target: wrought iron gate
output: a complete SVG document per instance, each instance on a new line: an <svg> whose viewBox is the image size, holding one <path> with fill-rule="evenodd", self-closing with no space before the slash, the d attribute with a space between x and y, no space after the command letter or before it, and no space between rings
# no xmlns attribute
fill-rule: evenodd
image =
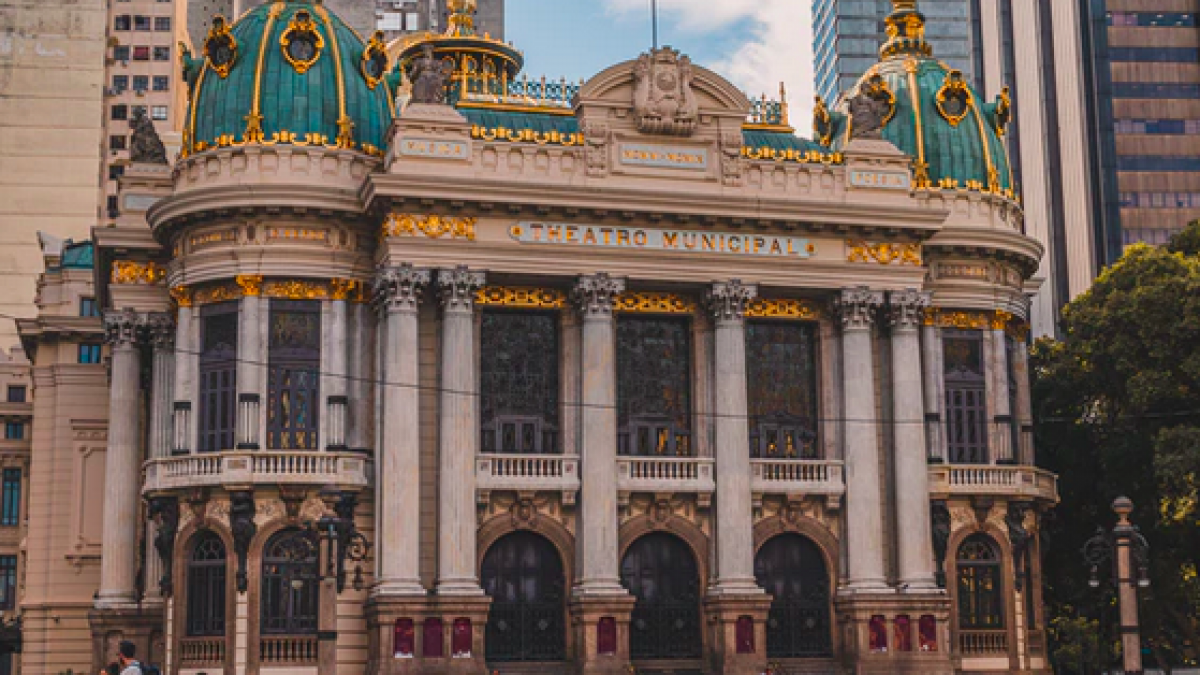
<svg viewBox="0 0 1200 675"><path fill-rule="evenodd" d="M529 532L519 532L506 536L495 543L484 558L481 572L483 588L492 599L485 636L486 658L489 662L555 661L565 659L564 574L558 552L545 538Z"/></svg>
<svg viewBox="0 0 1200 675"><path fill-rule="evenodd" d="M821 552L811 540L797 534L784 534L771 539L760 549L755 561L756 581L774 598L768 615L767 634L767 650L769 658L815 658L832 656L829 576Z"/></svg>
<svg viewBox="0 0 1200 675"><path fill-rule="evenodd" d="M623 585L638 599L631 617L630 638L630 651L632 659L692 659L701 657L701 625L699 607L699 581L696 562L691 552L683 542L672 535L656 533L644 536L632 544L622 562L621 576Z"/></svg>

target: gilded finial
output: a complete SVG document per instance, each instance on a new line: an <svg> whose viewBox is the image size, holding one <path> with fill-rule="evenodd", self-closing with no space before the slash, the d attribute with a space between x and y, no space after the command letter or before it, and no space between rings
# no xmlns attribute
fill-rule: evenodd
<svg viewBox="0 0 1200 675"><path fill-rule="evenodd" d="M932 56L932 47L925 41L925 16L918 10L916 0L892 0L893 11L885 20L887 39L880 49L880 57L884 59L913 55Z"/></svg>
<svg viewBox="0 0 1200 675"><path fill-rule="evenodd" d="M450 13L446 37L470 37L475 35L474 16L477 10L478 0L448 0L447 7Z"/></svg>

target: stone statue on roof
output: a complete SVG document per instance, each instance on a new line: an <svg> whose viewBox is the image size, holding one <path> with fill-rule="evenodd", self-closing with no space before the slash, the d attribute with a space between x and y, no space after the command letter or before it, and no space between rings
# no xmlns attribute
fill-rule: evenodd
<svg viewBox="0 0 1200 675"><path fill-rule="evenodd" d="M450 66L435 56L433 46L428 44L423 47L421 56L413 61L411 73L412 89L412 95L411 102L417 104L444 104L446 97L446 83L450 73Z"/></svg>
<svg viewBox="0 0 1200 675"><path fill-rule="evenodd" d="M166 150L152 122L147 116L143 109L137 108L134 113L129 123L132 133L130 147L131 161L135 163L168 164Z"/></svg>

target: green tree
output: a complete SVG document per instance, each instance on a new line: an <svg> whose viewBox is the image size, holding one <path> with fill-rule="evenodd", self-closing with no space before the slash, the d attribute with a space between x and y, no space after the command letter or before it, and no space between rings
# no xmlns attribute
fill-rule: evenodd
<svg viewBox="0 0 1200 675"><path fill-rule="evenodd" d="M1144 642L1161 666L1195 664L1200 657L1200 585L1196 572L1200 553L1200 223L1193 223L1165 248L1135 246L1100 275L1092 289L1069 304L1062 313L1062 341L1040 340L1034 346L1032 358L1037 441L1042 464L1059 474L1062 502L1043 527L1049 617L1064 623L1074 607L1113 630L1102 639L1115 641L1116 614L1109 591L1089 588L1080 548L1100 524L1109 529L1115 520L1108 506L1117 495L1128 495L1137 506L1133 516L1151 546L1150 590L1141 594ZM1098 573L1107 586L1107 568Z"/></svg>

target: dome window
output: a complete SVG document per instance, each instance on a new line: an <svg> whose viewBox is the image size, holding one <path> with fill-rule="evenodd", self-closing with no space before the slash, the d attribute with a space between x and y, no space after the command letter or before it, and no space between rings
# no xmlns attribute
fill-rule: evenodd
<svg viewBox="0 0 1200 675"><path fill-rule="evenodd" d="M221 14L213 16L212 24L204 45L204 52L212 69L223 79L227 77L237 57L238 49L237 41L233 36L227 21Z"/></svg>
<svg viewBox="0 0 1200 675"><path fill-rule="evenodd" d="M369 88L375 89L383 79L387 71L388 59L382 31L376 31L365 48L360 65L362 73Z"/></svg>
<svg viewBox="0 0 1200 675"><path fill-rule="evenodd" d="M324 38L316 31L316 24L308 11L300 10L292 18L288 27L280 39L283 54L285 58L299 74L304 74L318 61L324 46Z"/></svg>
<svg viewBox="0 0 1200 675"><path fill-rule="evenodd" d="M937 108L942 117L952 126L957 126L968 114L971 102L971 95L963 78L961 71L952 70L947 73L944 84L937 94Z"/></svg>

